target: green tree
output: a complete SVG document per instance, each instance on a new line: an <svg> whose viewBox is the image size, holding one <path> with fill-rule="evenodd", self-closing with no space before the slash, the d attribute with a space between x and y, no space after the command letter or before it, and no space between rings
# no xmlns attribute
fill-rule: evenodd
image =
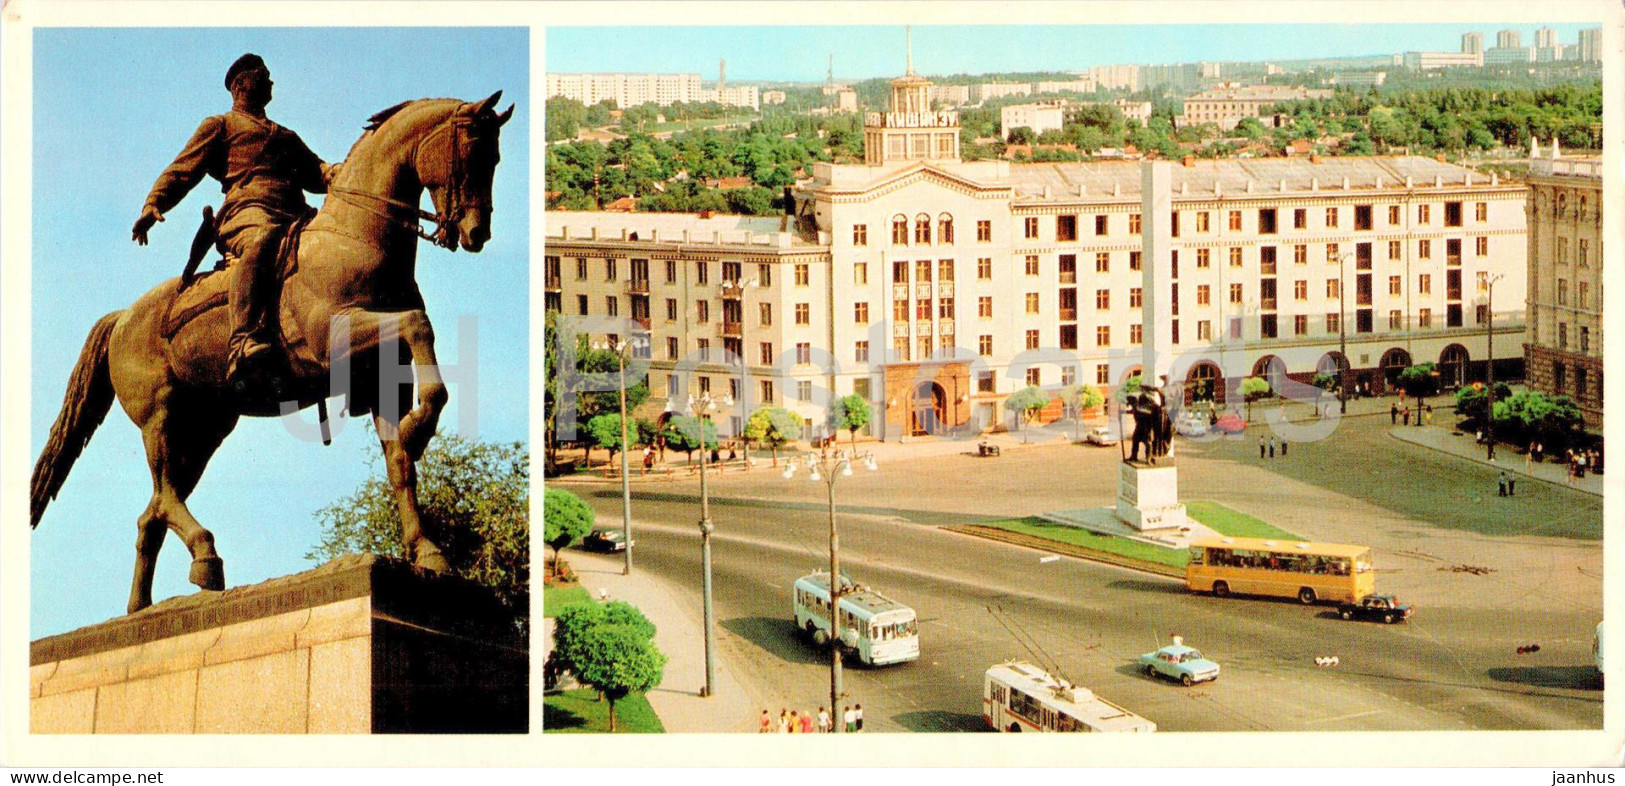
<svg viewBox="0 0 1625 786"><path fill-rule="evenodd" d="M709 419L700 419L690 415L676 415L668 421L664 434L666 445L673 450L684 452L691 463L693 451L702 449L709 450L718 447L717 431L714 423Z"/></svg>
<svg viewBox="0 0 1625 786"><path fill-rule="evenodd" d="M1541 393L1528 391L1518 393L1496 402L1493 409L1497 433L1509 441L1528 443L1539 442L1548 454L1563 450L1574 440L1583 424L1583 415L1572 399L1566 396L1549 397Z"/></svg>
<svg viewBox="0 0 1625 786"><path fill-rule="evenodd" d="M851 441L855 450L855 436L857 431L862 429L870 423L872 418L872 410L867 400L859 394L851 394L833 402L831 419L837 429L845 429L849 431Z"/></svg>
<svg viewBox="0 0 1625 786"><path fill-rule="evenodd" d="M1250 116L1242 119L1236 127L1235 130L1236 135L1247 139L1256 140L1261 139L1265 136L1266 132L1261 122L1255 117Z"/></svg>
<svg viewBox="0 0 1625 786"><path fill-rule="evenodd" d="M1463 418L1463 427L1469 430L1483 428L1486 424L1490 404L1488 392L1483 384L1476 383L1457 390L1455 408L1458 416ZM1495 383L1495 402L1498 403L1508 398L1511 394L1510 387L1505 383Z"/></svg>
<svg viewBox="0 0 1625 786"><path fill-rule="evenodd" d="M1436 395L1440 389L1440 379L1436 364L1428 362L1402 368L1397 379L1398 385L1408 394L1417 400L1417 412L1416 425L1420 426L1423 422L1422 413L1426 398Z"/></svg>
<svg viewBox="0 0 1625 786"><path fill-rule="evenodd" d="M1026 427L1050 401L1051 397L1037 386L1028 386L1010 395L1006 401L1006 407L1018 414L1018 422L1022 425L1024 443L1026 439Z"/></svg>
<svg viewBox="0 0 1625 786"><path fill-rule="evenodd" d="M1316 400L1318 405L1321 396L1325 393L1334 391L1337 384L1337 379L1334 374L1322 373L1317 373L1311 378L1310 385L1317 389Z"/></svg>
<svg viewBox="0 0 1625 786"><path fill-rule="evenodd" d="M442 433L430 443L418 465L418 504L429 533L440 545L455 574L492 588L501 602L515 615L522 634L528 632L529 600L529 454L523 443L484 442ZM377 466L357 491L318 510L315 515L322 536L318 544L305 557L323 562L348 553L367 553L409 559L400 538L400 522L395 493L382 466Z"/></svg>
<svg viewBox="0 0 1625 786"><path fill-rule="evenodd" d="M801 438L802 420L792 413L780 407L764 406L752 414L747 421L743 433L744 439L769 446L772 452L773 460L772 465L776 467L777 451L782 446Z"/></svg>
<svg viewBox="0 0 1625 786"><path fill-rule="evenodd" d="M1084 412L1100 406L1105 403L1105 397L1101 390L1095 386L1078 384L1065 387L1062 391L1063 400L1072 408L1076 431L1076 438L1081 439L1081 426Z"/></svg>
<svg viewBox="0 0 1625 786"><path fill-rule="evenodd" d="M1252 421L1252 406L1254 402L1267 396L1272 391L1269 381L1262 377L1253 376L1244 379L1241 384L1241 392L1246 403L1248 420Z"/></svg>
<svg viewBox="0 0 1625 786"><path fill-rule="evenodd" d="M1020 145L1032 145L1035 141L1035 135L1032 128L1024 126L1019 126L1008 131L1006 139L1008 143Z"/></svg>
<svg viewBox="0 0 1625 786"><path fill-rule="evenodd" d="M554 576L558 575L560 552L591 532L596 520L593 509L572 492L562 489L549 488L544 490L544 543L554 550L553 568Z"/></svg>
<svg viewBox="0 0 1625 786"><path fill-rule="evenodd" d="M617 601L604 604L587 603L569 607L555 619L555 652L559 665L571 670L579 681L598 690L609 703L609 732L616 731L616 704L633 693L646 693L661 684L667 657L652 643L656 628L639 610L629 604Z"/></svg>
<svg viewBox="0 0 1625 786"><path fill-rule="evenodd" d="M589 444L589 449L595 445L609 450L609 461L613 463L616 453L632 447L622 442L622 415L618 413L604 413L594 417L587 423L587 430L592 440ZM628 423L626 436L628 443L637 438L639 432L634 423Z"/></svg>

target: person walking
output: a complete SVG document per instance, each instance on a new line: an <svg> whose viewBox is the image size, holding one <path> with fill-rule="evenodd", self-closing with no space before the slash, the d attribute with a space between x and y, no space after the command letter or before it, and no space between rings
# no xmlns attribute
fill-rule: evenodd
<svg viewBox="0 0 1625 786"><path fill-rule="evenodd" d="M1284 459L1287 455L1288 449L1288 441L1283 437L1280 443L1280 447L1281 455Z"/></svg>
<svg viewBox="0 0 1625 786"><path fill-rule="evenodd" d="M1425 418L1425 422L1427 425L1431 425L1433 417L1433 409L1431 404L1423 406L1423 413Z"/></svg>
<svg viewBox="0 0 1625 786"><path fill-rule="evenodd" d="M1508 477L1506 472L1502 470L1497 477L1498 491L1498 496L1503 498L1508 496Z"/></svg>
<svg viewBox="0 0 1625 786"><path fill-rule="evenodd" d="M773 722L769 710L764 708L760 717L758 733L772 733L773 729Z"/></svg>
<svg viewBox="0 0 1625 786"><path fill-rule="evenodd" d="M1507 488L1508 496L1515 496L1515 489L1516 475L1508 474L1507 477Z"/></svg>
<svg viewBox="0 0 1625 786"><path fill-rule="evenodd" d="M643 452L643 474L647 475L654 463L654 451L652 446L646 445Z"/></svg>
<svg viewBox="0 0 1625 786"><path fill-rule="evenodd" d="M778 719L777 728L778 733L789 733L789 710L781 708L781 712Z"/></svg>
<svg viewBox="0 0 1625 786"><path fill-rule="evenodd" d="M1266 451L1267 449L1265 437L1261 435L1258 442L1259 455L1262 460L1266 457Z"/></svg>
<svg viewBox="0 0 1625 786"><path fill-rule="evenodd" d="M817 731L820 733L830 733L832 730L830 713L821 705L817 715Z"/></svg>
<svg viewBox="0 0 1625 786"><path fill-rule="evenodd" d="M1391 425L1397 424L1399 412L1399 408L1397 403L1391 403L1390 412Z"/></svg>
<svg viewBox="0 0 1625 786"><path fill-rule="evenodd" d="M1273 435L1268 438L1268 458L1274 459L1276 452L1276 442Z"/></svg>
<svg viewBox="0 0 1625 786"><path fill-rule="evenodd" d="M863 709L861 703L857 703L854 708L855 724L855 731L861 732L863 730L864 722L864 718Z"/></svg>
<svg viewBox="0 0 1625 786"><path fill-rule="evenodd" d="M792 734L800 733L800 717L797 710L790 710L788 720L788 732Z"/></svg>
<svg viewBox="0 0 1625 786"><path fill-rule="evenodd" d="M1410 425L1411 417L1411 411L1408 405L1402 411L1402 419L1403 425L1408 426Z"/></svg>
<svg viewBox="0 0 1625 786"><path fill-rule="evenodd" d="M814 733L814 716L810 713L804 713L800 719L800 732L806 734Z"/></svg>

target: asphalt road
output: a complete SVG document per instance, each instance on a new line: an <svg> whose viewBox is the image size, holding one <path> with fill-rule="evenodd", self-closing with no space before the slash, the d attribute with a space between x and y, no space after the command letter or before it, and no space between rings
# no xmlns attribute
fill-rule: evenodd
<svg viewBox="0 0 1625 786"><path fill-rule="evenodd" d="M923 654L918 662L882 668L847 668L845 689L875 731L980 731L981 674L989 665L1012 658L1054 663L1074 681L1172 731L1539 729L1601 728L1602 694L1590 656L1591 634L1601 610L1600 540L1549 537L1551 517L1566 517L1562 533L1601 527L1601 501L1558 487L1527 483L1527 500L1482 500L1481 488L1493 488L1493 471L1387 438L1386 419L1345 424L1335 439L1295 446L1289 460L1258 461L1254 441L1186 445L1180 459L1184 499L1215 499L1316 539L1368 543L1376 548L1380 590L1396 591L1419 607L1412 621L1393 626L1341 621L1326 607L1263 599L1219 599L1188 594L1180 582L1073 559L1039 562L1042 553L943 531L935 525L976 515L1029 515L1040 510L1108 504L1114 456L1073 446L1032 447L986 463L956 456L902 461L842 481L838 496L855 511L841 515L842 565L847 574L918 610ZM828 701L828 659L794 633L789 604L791 582L827 564L827 522L821 486L762 472L713 484L714 560L720 650L730 668L764 708L814 710ZM699 562L694 483L637 486L633 509L640 567L692 592L695 615L699 607ZM1135 670L1136 657L1166 643L1179 633L1225 669L1219 681L1190 688L1146 678ZM619 489L601 485L577 487L605 519L619 520ZM1454 565L1489 566L1488 575L1449 570ZM1338 655L1336 667L1316 667L1314 657ZM1539 643L1540 652L1519 656L1517 647Z"/></svg>
<svg viewBox="0 0 1625 786"><path fill-rule="evenodd" d="M917 609L924 653L919 662L889 668L847 668L845 688L875 731L979 731L982 670L1009 657L1055 662L1075 681L1171 730L1269 730L1574 729L1600 727L1603 697L1590 666L1591 613L1559 609L1521 623L1512 637L1499 612L1422 607L1413 620L1396 626L1341 621L1326 607L1306 608L1287 601L1193 597L1178 582L1071 559L1039 563L1040 553L880 517L842 517L843 566L846 573ZM794 632L788 600L791 582L824 563L825 517L818 511L724 504L715 508L714 574L721 655L765 707L813 709L828 700L828 661ZM694 517L693 503L642 501L638 523L639 566L683 586L699 586L698 538L692 524L665 524ZM1188 688L1139 676L1134 657L1164 643L1176 632L1225 668L1219 682ZM591 499L605 516L614 514L613 493ZM1541 653L1517 657L1515 648L1531 642L1542 642ZM1316 667L1314 657L1336 654L1338 667ZM1042 651L1024 649L1005 624Z"/></svg>

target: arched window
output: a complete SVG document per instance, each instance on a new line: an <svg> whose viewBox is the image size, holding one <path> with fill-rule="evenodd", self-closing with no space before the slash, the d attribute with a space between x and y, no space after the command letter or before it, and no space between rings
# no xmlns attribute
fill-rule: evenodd
<svg viewBox="0 0 1625 786"><path fill-rule="evenodd" d="M908 222L906 216L899 214L894 217L892 221L892 227L891 240L893 245L908 245Z"/></svg>
<svg viewBox="0 0 1625 786"><path fill-rule="evenodd" d="M944 213L939 216L938 223L938 242L941 244L952 244L954 241L954 232L953 219L951 215Z"/></svg>
<svg viewBox="0 0 1625 786"><path fill-rule="evenodd" d="M1578 198L1576 218L1583 220L1587 215L1587 200L1586 196L1582 195Z"/></svg>
<svg viewBox="0 0 1625 786"><path fill-rule="evenodd" d="M925 214L920 214L915 221L915 225L914 240L916 244L929 244L931 241L931 222L930 217Z"/></svg>
<svg viewBox="0 0 1625 786"><path fill-rule="evenodd" d="M1565 192L1559 191L1557 199L1557 212L1560 217L1563 217L1567 215L1568 203L1568 196Z"/></svg>

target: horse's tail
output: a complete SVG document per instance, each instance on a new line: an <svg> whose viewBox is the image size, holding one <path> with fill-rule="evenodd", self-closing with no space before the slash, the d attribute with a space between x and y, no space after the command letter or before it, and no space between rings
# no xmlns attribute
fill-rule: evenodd
<svg viewBox="0 0 1625 786"><path fill-rule="evenodd" d="M110 336L123 311L116 311L101 318L92 328L70 378L61 411L52 427L46 444L34 468L31 483L31 526L36 528L48 504L58 493L74 463L110 408L115 397L109 373L108 350Z"/></svg>

